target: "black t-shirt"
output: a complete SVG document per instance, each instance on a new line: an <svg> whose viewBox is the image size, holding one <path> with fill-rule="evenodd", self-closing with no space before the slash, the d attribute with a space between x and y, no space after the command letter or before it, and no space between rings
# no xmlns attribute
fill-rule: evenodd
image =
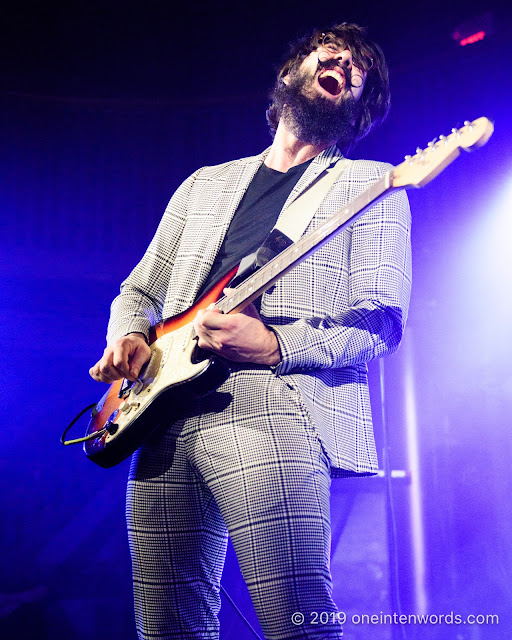
<svg viewBox="0 0 512 640"><path fill-rule="evenodd" d="M292 167L285 173L274 170L263 164L255 175L241 201L234 215L220 249L216 257L209 275L198 296L219 280L245 257L259 248L275 225L280 212L292 190L312 160Z"/></svg>

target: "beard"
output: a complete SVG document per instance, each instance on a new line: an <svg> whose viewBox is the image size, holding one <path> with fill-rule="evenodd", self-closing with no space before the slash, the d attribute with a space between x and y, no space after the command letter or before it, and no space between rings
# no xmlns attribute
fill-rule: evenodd
<svg viewBox="0 0 512 640"><path fill-rule="evenodd" d="M354 125L361 111L358 101L348 91L341 101L336 103L315 92L310 95L309 89L313 87L314 79L305 71L295 71L290 77L288 84L279 79L272 93L273 102L272 107L277 115L282 118L287 128L301 141L316 145L322 145L336 142L345 153L356 143L356 129ZM350 87L350 76L346 85Z"/></svg>

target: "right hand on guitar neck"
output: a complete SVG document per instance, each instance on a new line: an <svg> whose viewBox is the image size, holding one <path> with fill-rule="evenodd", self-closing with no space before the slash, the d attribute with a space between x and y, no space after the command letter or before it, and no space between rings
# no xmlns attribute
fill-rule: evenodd
<svg viewBox="0 0 512 640"><path fill-rule="evenodd" d="M121 378L126 378L131 381L136 380L143 365L149 360L151 353L150 348L141 333L131 333L122 337L112 344L106 347L102 357L88 372L94 380L107 383L111 383Z"/></svg>

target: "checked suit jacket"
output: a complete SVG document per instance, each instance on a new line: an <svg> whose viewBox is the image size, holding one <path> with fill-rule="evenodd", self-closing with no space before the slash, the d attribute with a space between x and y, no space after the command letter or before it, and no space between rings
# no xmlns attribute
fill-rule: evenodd
<svg viewBox="0 0 512 640"><path fill-rule="evenodd" d="M282 362L273 369L275 376L286 376L286 382L298 390L320 438L335 475L374 474L378 467L374 441L367 376L367 362L396 350L402 337L409 302L411 282L410 213L405 191L396 191L370 209L353 224L287 274L262 295L261 318L277 335L282 355ZM179 187L170 201L151 243L141 261L122 284L120 295L113 301L107 339L110 343L130 332L148 333L150 326L190 307L209 272L242 197L269 150L259 155L197 170ZM391 167L386 164L373 161L355 160L343 171L312 219L306 233L320 224L364 190ZM330 147L314 159L287 199L283 211L329 166L341 157L336 147Z"/></svg>

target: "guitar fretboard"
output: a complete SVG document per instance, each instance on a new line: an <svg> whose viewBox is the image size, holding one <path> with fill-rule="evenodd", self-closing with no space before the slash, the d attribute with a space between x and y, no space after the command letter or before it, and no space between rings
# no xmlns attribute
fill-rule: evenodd
<svg viewBox="0 0 512 640"><path fill-rule="evenodd" d="M352 223L366 211L393 190L392 182L393 170L390 170L367 189L314 230L304 236L281 252L239 285L227 296L222 297L214 306L224 313L239 312L255 299L290 270L300 263Z"/></svg>

